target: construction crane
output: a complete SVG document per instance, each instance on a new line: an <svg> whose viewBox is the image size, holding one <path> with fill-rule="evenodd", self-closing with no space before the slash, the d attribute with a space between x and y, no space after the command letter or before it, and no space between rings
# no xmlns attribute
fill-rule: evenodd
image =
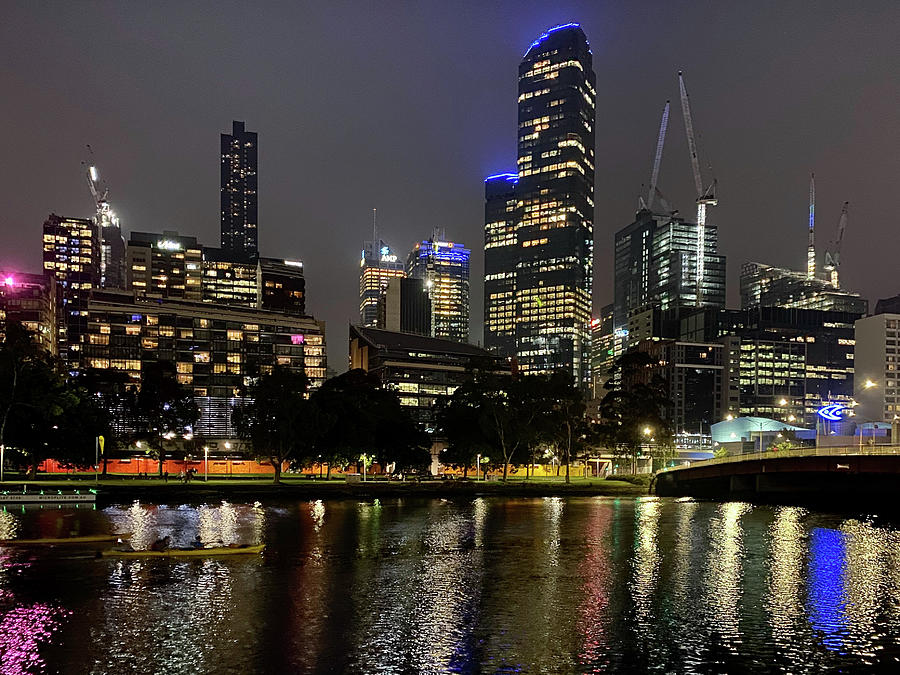
<svg viewBox="0 0 900 675"><path fill-rule="evenodd" d="M848 218L849 201L845 201L843 205L837 231L836 239L831 243L830 250L826 250L824 268L829 275L831 284L837 290L839 286L840 253L842 241Z"/></svg>
<svg viewBox="0 0 900 675"><path fill-rule="evenodd" d="M660 167L663 151L670 110L670 102L667 99L662 115L659 132L652 169L650 185L646 202L646 209L652 210L653 201L657 194L657 186Z"/></svg>
<svg viewBox="0 0 900 675"><path fill-rule="evenodd" d="M678 74L681 102L688 145L690 154L696 193L697 212L696 281L696 305L702 306L703 281L705 273L705 228L707 207L718 205L715 193L717 184L715 179L704 189L697 149L689 100L684 81L683 72L679 70Z"/></svg>
<svg viewBox="0 0 900 675"><path fill-rule="evenodd" d="M814 173L811 173L809 188L809 205L808 228L807 276L808 279L815 279L816 258L814 237L815 215L815 188Z"/></svg>
<svg viewBox="0 0 900 675"><path fill-rule="evenodd" d="M93 152L91 146L87 144L88 162L82 162L90 191L93 198L96 211L95 219L101 238L101 287L125 287L125 245L118 217L112 210L108 200L109 190L105 182L101 180L100 174L93 162Z"/></svg>

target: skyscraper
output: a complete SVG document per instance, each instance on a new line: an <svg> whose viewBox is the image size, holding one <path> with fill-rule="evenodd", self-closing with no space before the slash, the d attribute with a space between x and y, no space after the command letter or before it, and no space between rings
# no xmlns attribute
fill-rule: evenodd
<svg viewBox="0 0 900 675"><path fill-rule="evenodd" d="M442 241L436 234L430 239L417 243L407 259L407 276L423 280L431 302L431 336L461 342L468 342L469 326L469 270L470 252L462 243Z"/></svg>
<svg viewBox="0 0 900 675"><path fill-rule="evenodd" d="M80 358L78 336L86 331L88 322L87 305L91 291L99 286L100 278L101 242L99 229L96 223L90 219L60 217L52 213L43 225L43 267L46 273L54 276L60 287L62 306L57 312L59 353L70 365L77 366Z"/></svg>
<svg viewBox="0 0 900 675"><path fill-rule="evenodd" d="M517 220L517 205L516 186L518 182L518 175L506 173L488 177L485 181L485 221L484 246L485 266L484 289L484 347L498 354L510 357L516 353L516 309L515 304L516 278L516 265L518 258L518 247L516 238Z"/></svg>
<svg viewBox="0 0 900 675"><path fill-rule="evenodd" d="M697 264L696 225L674 215L653 213L645 208L635 215L635 221L615 234L614 303L613 327L619 329L627 327L629 317L638 312L652 308L665 311L697 306ZM717 227L708 223L704 229L704 262L702 286L702 307L725 307L726 258L717 254Z"/></svg>
<svg viewBox="0 0 900 675"><path fill-rule="evenodd" d="M360 325L373 328L377 327L378 321L378 307L379 299L391 278L402 277L406 276L403 262L382 239L365 241L361 256L359 277L360 291Z"/></svg>
<svg viewBox="0 0 900 675"><path fill-rule="evenodd" d="M535 373L566 369L581 386L589 386L593 254L595 79L587 38L578 24L571 23L551 28L530 45L519 67L518 108L518 172L489 178L486 182L486 284L485 288L486 344L500 351L510 348L509 325L502 307L509 292L509 272L514 271L515 354L522 372ZM515 253L505 250L510 221L515 234Z"/></svg>
<svg viewBox="0 0 900 675"><path fill-rule="evenodd" d="M258 209L257 182L257 133L245 131L245 122L234 121L232 134L221 134L221 245L224 250L250 258L256 257L258 253L257 213Z"/></svg>

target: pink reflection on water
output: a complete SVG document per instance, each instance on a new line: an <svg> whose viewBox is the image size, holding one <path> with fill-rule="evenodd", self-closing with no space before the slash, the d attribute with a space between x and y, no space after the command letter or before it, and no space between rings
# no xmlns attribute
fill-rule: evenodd
<svg viewBox="0 0 900 675"><path fill-rule="evenodd" d="M29 606L19 605L6 610L0 609L0 671L5 675L22 675L43 669L44 663L39 654L41 644L47 642L53 633L59 629L63 618L69 615L70 611L40 603ZM7 591L0 590L0 608L16 602L12 595Z"/></svg>
<svg viewBox="0 0 900 675"><path fill-rule="evenodd" d="M582 600L578 609L578 618L577 629L582 638L582 648L578 660L584 666L591 668L588 672L598 672L609 662L608 608L610 588L610 564L608 546L608 538L611 521L611 506L607 503L599 503L592 510L585 533L588 543L588 549L579 569L579 576L583 579Z"/></svg>

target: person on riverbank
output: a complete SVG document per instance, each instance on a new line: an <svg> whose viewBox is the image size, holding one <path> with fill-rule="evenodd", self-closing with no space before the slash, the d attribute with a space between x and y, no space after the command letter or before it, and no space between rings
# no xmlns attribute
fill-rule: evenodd
<svg viewBox="0 0 900 675"><path fill-rule="evenodd" d="M167 550L170 546L171 542L171 537L167 535L165 537L158 539L151 544L150 549L152 551L163 551Z"/></svg>

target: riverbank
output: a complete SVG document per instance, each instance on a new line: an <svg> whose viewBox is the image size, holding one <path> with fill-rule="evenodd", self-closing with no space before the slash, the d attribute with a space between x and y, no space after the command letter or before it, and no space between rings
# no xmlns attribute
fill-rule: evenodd
<svg viewBox="0 0 900 675"><path fill-rule="evenodd" d="M196 480L188 485L175 480L145 479L141 480L112 478L96 482L86 479L48 480L2 483L0 489L7 491L20 491L25 484L28 490L55 490L96 489L99 500L106 503L139 501L168 502L177 501L187 503L225 500L244 501L294 499L363 499L409 497L469 498L477 496L538 497L559 496L638 496L647 494L647 487L616 480L574 478L568 485L562 479L516 479L508 481L436 480L399 482L371 481L350 484L342 480L316 480L287 478L279 485L258 479Z"/></svg>

